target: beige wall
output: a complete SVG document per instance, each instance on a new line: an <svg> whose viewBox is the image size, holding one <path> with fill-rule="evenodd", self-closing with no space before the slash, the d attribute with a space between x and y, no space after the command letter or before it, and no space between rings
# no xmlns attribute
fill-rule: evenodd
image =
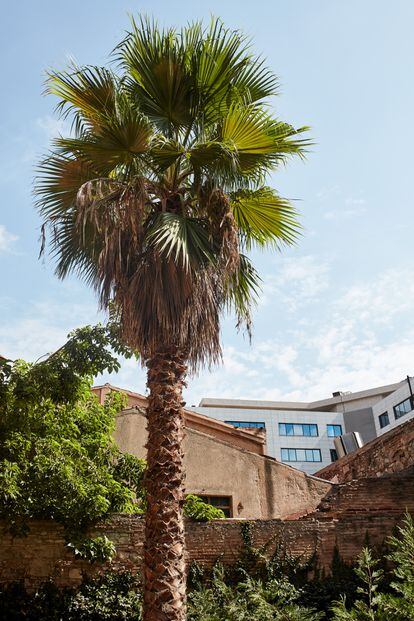
<svg viewBox="0 0 414 621"><path fill-rule="evenodd" d="M193 429L187 429L184 444L187 493L231 496L234 516L247 519L262 518L284 518L291 515L303 515L314 510L325 495L330 491L332 484L310 476L270 458L253 453L229 444ZM144 414L137 410L128 410L118 414L115 438L120 449L144 458L146 453L144 446L146 442L146 422Z"/></svg>

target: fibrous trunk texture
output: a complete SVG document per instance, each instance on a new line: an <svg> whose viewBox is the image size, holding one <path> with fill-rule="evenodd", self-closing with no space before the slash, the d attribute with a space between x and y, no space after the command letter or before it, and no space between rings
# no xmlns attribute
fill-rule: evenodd
<svg viewBox="0 0 414 621"><path fill-rule="evenodd" d="M144 621L184 621L186 617L185 559L185 545L183 516L184 488L183 456L182 443L184 432L184 419L182 393L186 371L185 356L177 348L169 347L147 359L149 393L147 414L148 428L146 490L147 494L147 504L144 557Z"/></svg>

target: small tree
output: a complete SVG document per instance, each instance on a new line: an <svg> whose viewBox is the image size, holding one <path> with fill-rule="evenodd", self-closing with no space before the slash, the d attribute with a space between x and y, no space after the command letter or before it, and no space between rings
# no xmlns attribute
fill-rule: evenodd
<svg viewBox="0 0 414 621"><path fill-rule="evenodd" d="M109 349L110 344L117 346L107 329L101 326L76 330L63 347L43 361L33 364L20 360L14 362L0 358L0 514L14 531L24 531L30 518L53 519L65 526L68 538L76 537L90 525L113 512L134 512L139 510L138 501L143 492L142 480L146 463L130 455L121 454L114 443L113 434L116 414L123 408L124 400L120 393L111 392L102 406L91 392L93 376L104 371L116 371L119 363Z"/></svg>

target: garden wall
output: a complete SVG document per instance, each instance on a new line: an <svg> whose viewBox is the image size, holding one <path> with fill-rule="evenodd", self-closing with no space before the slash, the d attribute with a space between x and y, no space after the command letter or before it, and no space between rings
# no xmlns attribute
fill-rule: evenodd
<svg viewBox="0 0 414 621"><path fill-rule="evenodd" d="M414 465L414 419L411 419L370 442L361 448L318 471L315 475L323 479L340 483L360 478L373 477L380 477L385 473L398 472Z"/></svg>
<svg viewBox="0 0 414 621"><path fill-rule="evenodd" d="M300 554L311 555L316 552L320 567L329 572L335 547L346 562L354 561L367 539L371 545L380 545L401 519L407 509L414 514L414 473L412 470L384 476L380 478L354 481L343 485L333 486L333 490L322 502L316 512L300 519L282 520L251 520L253 544L260 545L270 541L283 543L288 551L295 555ZM50 578L62 586L77 585L81 580L83 572L93 573L100 570L103 566L93 565L75 559L72 552L65 547L62 528L50 522L32 521L28 537L13 538L4 532L4 525L0 524L0 582L23 580L29 589ZM230 564L236 560L242 546L241 529L242 520L233 519L206 523L187 522L186 527L188 559L211 564L218 559ZM141 559L143 535L143 519L131 516L115 516L112 520L96 528L91 534L106 534L117 546L117 554L113 562L113 569L139 570Z"/></svg>
<svg viewBox="0 0 414 621"><path fill-rule="evenodd" d="M341 520L328 516L310 517L295 521L259 520L252 522L252 534L254 543L260 545L270 541L283 542L291 553L311 555L316 551L320 565L328 574L336 545L344 561L353 562L368 538L373 545L381 544L392 531L397 521L396 515L353 515ZM81 580L83 571L91 575L103 569L103 565L94 565L74 559L73 553L65 547L62 530L54 524L37 521L32 523L29 536L15 539L3 534L0 545L0 582L5 583L17 580L23 580L27 589L32 589L49 578L61 586L76 586ZM231 563L235 561L242 546L240 520L228 520L206 523L187 523L186 536L189 559L211 564L219 558L225 563ZM118 516L94 532L104 533L115 542L118 552L112 564L114 570L128 569L134 571L140 568L143 534L143 519L124 516Z"/></svg>

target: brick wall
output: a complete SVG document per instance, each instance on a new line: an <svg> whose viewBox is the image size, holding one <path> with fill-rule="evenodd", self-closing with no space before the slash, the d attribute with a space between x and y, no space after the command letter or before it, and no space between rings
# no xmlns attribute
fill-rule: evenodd
<svg viewBox="0 0 414 621"><path fill-rule="evenodd" d="M256 520L251 523L254 543L260 545L272 540L282 542L292 554L317 554L320 566L329 572L335 545L346 562L354 561L366 541L367 534L372 545L380 545L390 533L408 508L414 514L414 472L405 471L375 479L360 480L341 485L336 485L313 514L297 520ZM61 586L77 585L81 580L83 572L93 573L103 568L76 560L71 551L65 547L62 528L50 522L32 521L28 537L14 538L3 532L0 540L0 582L23 580L29 589L50 578ZM186 529L187 546L189 559L210 564L219 559L228 564L236 560L242 545L240 529L241 520L227 520L207 523L187 522ZM113 569L138 569L141 561L143 534L143 519L127 516L116 516L110 521L95 529L91 534L105 534L116 543L117 555L113 562Z"/></svg>
<svg viewBox="0 0 414 621"><path fill-rule="evenodd" d="M328 480L341 483L355 479L380 477L385 473L398 472L414 465L414 418L370 442L360 449L342 458L317 472L315 476Z"/></svg>
<svg viewBox="0 0 414 621"><path fill-rule="evenodd" d="M349 515L339 520L328 514L304 518L296 521L258 520L253 523L253 541L258 545L271 541L285 543L287 549L294 554L312 555L316 551L320 566L329 572L335 544L345 561L353 561L366 541L367 534L372 545L380 545L391 532L398 520L397 515ZM0 544L0 582L4 583L23 579L26 588L32 589L49 578L60 586L76 586L81 580L83 572L91 574L101 571L106 566L94 565L74 559L72 552L65 547L61 529L50 522L32 522L29 535L25 538L14 538L3 535ZM240 527L242 520L227 520L222 522L198 523L188 523L186 530L187 547L189 559L211 564L218 559L225 563L231 563L235 561L242 546ZM118 516L94 532L104 533L114 541L117 547L117 555L111 565L114 570L126 569L139 570L142 549L143 521L136 518Z"/></svg>

